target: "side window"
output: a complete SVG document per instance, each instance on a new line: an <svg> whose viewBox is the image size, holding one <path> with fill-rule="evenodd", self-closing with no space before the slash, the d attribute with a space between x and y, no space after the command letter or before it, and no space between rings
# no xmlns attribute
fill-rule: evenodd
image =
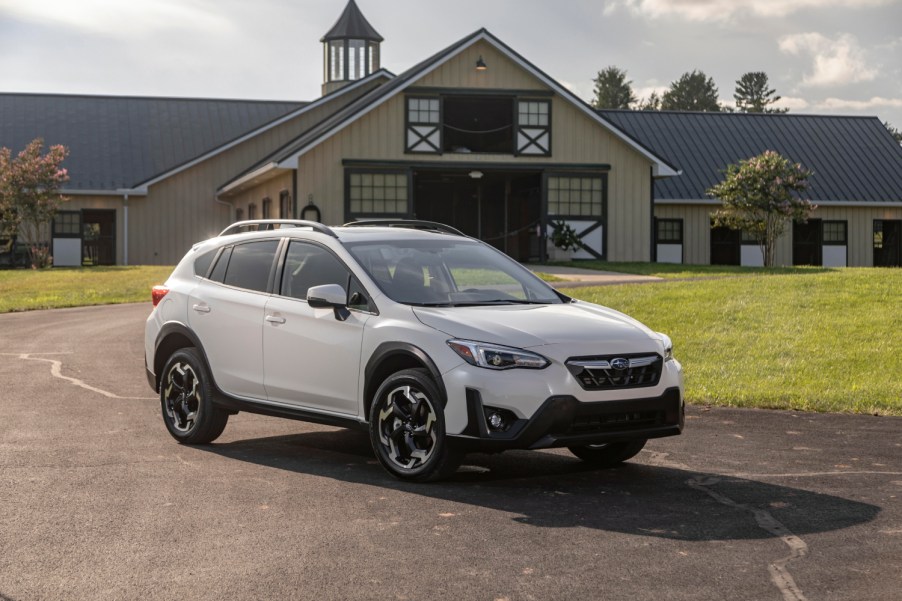
<svg viewBox="0 0 902 601"><path fill-rule="evenodd" d="M217 253L218 249L213 249L197 257L194 262L194 271L195 275L206 278L211 264Z"/></svg>
<svg viewBox="0 0 902 601"><path fill-rule="evenodd" d="M229 285L255 291L267 292L269 277L274 258L279 244L279 240L266 240L237 245L233 247L223 283Z"/></svg>
<svg viewBox="0 0 902 601"><path fill-rule="evenodd" d="M224 248L218 259L214 268L210 274L209 279L216 282L223 283L225 275L233 247L229 246L229 247Z"/></svg>
<svg viewBox="0 0 902 601"><path fill-rule="evenodd" d="M292 240L286 256L281 286L281 295L306 300L308 288L326 284L338 284L349 293L349 308L369 310L369 302L365 291L342 262L327 250L315 245Z"/></svg>

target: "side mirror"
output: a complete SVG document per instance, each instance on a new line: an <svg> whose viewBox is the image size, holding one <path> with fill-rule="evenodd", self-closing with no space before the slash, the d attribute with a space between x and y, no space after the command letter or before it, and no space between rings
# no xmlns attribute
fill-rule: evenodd
<svg viewBox="0 0 902 601"><path fill-rule="evenodd" d="M316 308L346 307L347 301L347 294L343 287L337 284L326 284L309 288L307 292L307 301L310 306Z"/></svg>
<svg viewBox="0 0 902 601"><path fill-rule="evenodd" d="M310 307L315 308L334 308L335 318L341 321L345 321L350 314L347 308L347 293L343 287L337 284L326 284L309 288L307 292L307 301Z"/></svg>

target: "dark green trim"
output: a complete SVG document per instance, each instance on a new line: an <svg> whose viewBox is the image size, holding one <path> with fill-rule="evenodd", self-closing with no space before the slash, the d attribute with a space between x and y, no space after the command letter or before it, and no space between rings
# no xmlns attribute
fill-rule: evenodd
<svg viewBox="0 0 902 601"><path fill-rule="evenodd" d="M597 176L599 171L606 172L611 170L611 164L592 164L529 162L520 161L504 162L472 162L439 160L435 161L426 161L343 159L342 166L349 167L382 169L401 168L425 169L470 170L476 169L485 171L489 170L508 171L535 171L552 170L556 172L566 172L566 175L590 175Z"/></svg>
<svg viewBox="0 0 902 601"><path fill-rule="evenodd" d="M412 94L445 95L488 96L513 96L536 97L550 97L556 95L553 90L502 89L496 88L487 89L481 88L432 87L421 86L411 86L405 90Z"/></svg>

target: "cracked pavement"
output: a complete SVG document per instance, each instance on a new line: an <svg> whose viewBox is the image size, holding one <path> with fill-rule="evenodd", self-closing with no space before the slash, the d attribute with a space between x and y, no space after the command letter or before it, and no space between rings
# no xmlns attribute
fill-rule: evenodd
<svg viewBox="0 0 902 601"><path fill-rule="evenodd" d="M564 450L471 456L451 481L426 486L396 482L377 465L364 433L245 414L234 416L216 445L182 447L169 438L143 374L143 322L151 307L141 304L0 315L0 600L53 599L517 599L794 600L902 600L902 418L690 407L684 436L652 441L633 462L614 470L589 470Z"/></svg>

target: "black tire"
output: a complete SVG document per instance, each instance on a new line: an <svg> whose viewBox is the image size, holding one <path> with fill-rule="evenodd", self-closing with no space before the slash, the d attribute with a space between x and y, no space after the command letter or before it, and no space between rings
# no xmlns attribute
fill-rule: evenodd
<svg viewBox="0 0 902 601"><path fill-rule="evenodd" d="M387 471L399 479L419 482L436 481L454 472L460 464L461 455L449 447L445 432L444 409L440 401L441 396L428 371L424 369L405 369L390 376L379 386L371 406L369 417L371 443L376 456Z"/></svg>
<svg viewBox="0 0 902 601"><path fill-rule="evenodd" d="M168 360L161 375L160 386L160 394L162 415L168 431L179 443L190 444L206 444L212 442L222 434L229 416L227 412L215 406L213 402L212 382L204 362L196 349L192 348L178 349Z"/></svg>
<svg viewBox="0 0 902 601"><path fill-rule="evenodd" d="M648 441L644 439L634 440L634 441L610 443L597 445L591 445L568 447L571 453L586 462L598 467L612 467L620 464L636 456L643 448Z"/></svg>

